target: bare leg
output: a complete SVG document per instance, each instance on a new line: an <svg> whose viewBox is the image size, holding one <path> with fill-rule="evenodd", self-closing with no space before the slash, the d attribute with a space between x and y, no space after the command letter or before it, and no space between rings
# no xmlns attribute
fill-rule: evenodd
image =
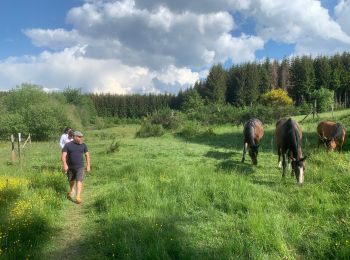
<svg viewBox="0 0 350 260"><path fill-rule="evenodd" d="M80 197L82 189L82 181L77 181L76 184L77 184L76 187L77 185L76 190L76 195L77 201L80 200Z"/></svg>
<svg viewBox="0 0 350 260"><path fill-rule="evenodd" d="M74 188L75 182L76 181L70 181L69 183L70 189L69 193L72 194Z"/></svg>

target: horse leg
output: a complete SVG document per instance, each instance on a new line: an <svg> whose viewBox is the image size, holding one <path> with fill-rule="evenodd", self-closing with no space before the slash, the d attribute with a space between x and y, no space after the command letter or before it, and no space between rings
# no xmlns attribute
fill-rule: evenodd
<svg viewBox="0 0 350 260"><path fill-rule="evenodd" d="M281 156L281 152L280 148L276 149L278 150L278 168L282 168Z"/></svg>
<svg viewBox="0 0 350 260"><path fill-rule="evenodd" d="M243 145L243 156L241 161L243 164L245 160L245 156L247 147L247 143L245 142Z"/></svg>
<svg viewBox="0 0 350 260"><path fill-rule="evenodd" d="M282 155L283 163L282 161L283 167L283 173L282 177L285 177L286 175L286 170L287 164L286 159L286 155L284 152Z"/></svg>

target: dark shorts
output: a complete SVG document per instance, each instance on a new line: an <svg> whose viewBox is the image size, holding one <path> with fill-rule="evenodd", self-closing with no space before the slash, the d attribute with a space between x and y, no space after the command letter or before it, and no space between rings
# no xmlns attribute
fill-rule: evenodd
<svg viewBox="0 0 350 260"><path fill-rule="evenodd" d="M68 180L71 181L83 181L84 179L84 168L81 168L77 169L69 169L67 173Z"/></svg>

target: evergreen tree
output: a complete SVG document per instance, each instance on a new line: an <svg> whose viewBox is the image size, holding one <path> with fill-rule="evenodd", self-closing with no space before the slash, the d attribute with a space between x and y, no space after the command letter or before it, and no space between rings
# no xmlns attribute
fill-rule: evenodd
<svg viewBox="0 0 350 260"><path fill-rule="evenodd" d="M323 87L329 89L331 84L331 67L329 61L326 57L316 57L314 61L314 66L316 82L316 89L319 89Z"/></svg>
<svg viewBox="0 0 350 260"><path fill-rule="evenodd" d="M208 100L209 101L215 103L224 103L226 99L226 93L227 87L226 83L227 75L226 71L223 68L221 64L217 64L219 65L214 65L210 70L205 84L204 95Z"/></svg>
<svg viewBox="0 0 350 260"><path fill-rule="evenodd" d="M315 90L315 75L311 58L306 56L301 57L303 58L296 57L292 60L291 69L291 77L292 89L290 89L290 93L293 98L296 102L297 105L300 105L304 101L310 101L310 93Z"/></svg>
<svg viewBox="0 0 350 260"><path fill-rule="evenodd" d="M286 90L290 88L291 87L290 78L290 64L288 59L284 58L278 70L278 86L283 89Z"/></svg>
<svg viewBox="0 0 350 260"><path fill-rule="evenodd" d="M245 105L250 105L252 104L258 99L259 95L259 76L258 67L256 63L249 63L244 66L244 76L243 74L244 82L244 94L244 101Z"/></svg>
<svg viewBox="0 0 350 260"><path fill-rule="evenodd" d="M270 59L266 59L264 63L258 66L259 72L259 88L260 94L263 94L269 91L270 91L272 84L272 66L269 60Z"/></svg>

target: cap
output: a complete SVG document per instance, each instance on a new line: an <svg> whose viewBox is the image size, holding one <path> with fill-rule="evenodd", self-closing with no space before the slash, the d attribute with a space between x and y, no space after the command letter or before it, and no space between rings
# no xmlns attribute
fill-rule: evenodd
<svg viewBox="0 0 350 260"><path fill-rule="evenodd" d="M73 136L78 136L82 137L84 135L79 131L74 131Z"/></svg>

